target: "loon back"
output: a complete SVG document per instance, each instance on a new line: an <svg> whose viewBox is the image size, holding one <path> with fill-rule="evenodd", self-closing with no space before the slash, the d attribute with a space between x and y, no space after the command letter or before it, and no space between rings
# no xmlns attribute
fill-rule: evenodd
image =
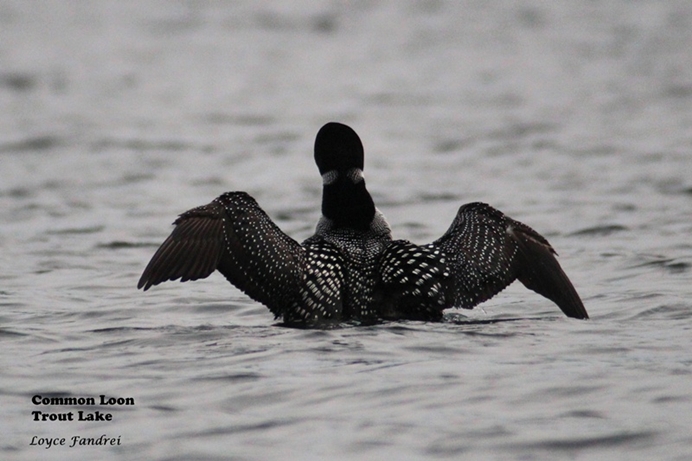
<svg viewBox="0 0 692 461"><path fill-rule="evenodd" d="M454 307L471 308L495 295L517 279L530 289L553 301L569 317L587 319L588 315L578 294L555 258L556 253L545 238L529 227L508 217L486 204L474 203L462 206L448 231L436 241L420 246L404 240L392 240L390 227L375 205L365 186L363 145L357 134L349 126L332 122L320 128L315 141L315 160L323 180L322 213L314 235L300 244L280 230L252 197L243 192L227 192L206 205L185 212L174 222L175 228L154 255L141 276L137 287L145 290L167 280L194 280L207 277L216 270L253 299L264 304L288 325L315 326L351 320L369 323L382 319L440 320L444 309Z"/></svg>

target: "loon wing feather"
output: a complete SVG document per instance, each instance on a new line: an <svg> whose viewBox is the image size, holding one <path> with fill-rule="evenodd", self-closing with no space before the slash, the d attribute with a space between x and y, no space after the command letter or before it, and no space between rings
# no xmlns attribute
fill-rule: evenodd
<svg viewBox="0 0 692 461"><path fill-rule="evenodd" d="M519 248L517 262L519 270L517 279L528 288L552 301L569 317L581 319L589 319L588 314L578 293L556 259L557 254L547 241L534 231L521 223L513 222L521 225L511 227L511 232ZM535 238L537 235L540 239Z"/></svg>
<svg viewBox="0 0 692 461"><path fill-rule="evenodd" d="M569 317L585 319L588 315L579 296L555 257L555 252L546 239L528 226L512 219L487 204L476 202L461 206L454 221L447 232L429 246L441 249L448 257L452 274L451 305L469 309L490 298L518 279L528 288L553 301Z"/></svg>
<svg viewBox="0 0 692 461"><path fill-rule="evenodd" d="M223 253L223 223L216 208L213 203L190 210L180 215L174 223L175 227L171 234L162 244L156 252L145 269L138 283L138 288L148 289L165 281L181 279L181 281L195 280L208 277L216 268Z"/></svg>
<svg viewBox="0 0 692 461"><path fill-rule="evenodd" d="M206 278L215 270L219 270L229 281L252 298L266 305L276 315L280 315L293 298L303 274L305 259L305 251L301 245L279 229L251 196L243 192L228 192L206 205L192 209L180 215L174 223L176 227L154 255L139 280L138 287L145 290L164 281L180 279L184 281Z"/></svg>

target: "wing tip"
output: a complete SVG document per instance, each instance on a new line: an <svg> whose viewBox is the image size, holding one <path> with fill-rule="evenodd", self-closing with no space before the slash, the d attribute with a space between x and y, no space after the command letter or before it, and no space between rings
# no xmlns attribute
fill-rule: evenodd
<svg viewBox="0 0 692 461"><path fill-rule="evenodd" d="M558 304L558 305L565 315L568 317L580 320L586 320L590 319L590 318L581 300L577 303L572 303L568 306Z"/></svg>
<svg viewBox="0 0 692 461"><path fill-rule="evenodd" d="M514 239L518 243L521 255L518 279L528 288L554 302L567 317L583 320L590 319L583 302L572 283L558 262L556 252L546 239L527 226L519 223L522 227L516 228L521 232L513 232Z"/></svg>
<svg viewBox="0 0 692 461"><path fill-rule="evenodd" d="M146 269L139 280L137 284L137 289L141 289L146 292L148 290L153 286L161 282L161 281L152 280L151 274Z"/></svg>

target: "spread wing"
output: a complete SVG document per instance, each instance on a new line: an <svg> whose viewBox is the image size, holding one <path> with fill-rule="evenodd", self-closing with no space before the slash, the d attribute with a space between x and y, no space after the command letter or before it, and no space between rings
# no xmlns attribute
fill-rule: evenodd
<svg viewBox="0 0 692 461"><path fill-rule="evenodd" d="M207 205L195 208L180 215L174 223L176 227L154 255L141 276L137 287L145 290L164 281L179 279L183 282L208 277L214 270L218 270L234 285L257 301L266 305L276 316L280 315L296 294L303 275L305 263L305 251L300 244L284 233L277 227L251 196L243 192L229 192L219 197Z"/></svg>
<svg viewBox="0 0 692 461"><path fill-rule="evenodd" d="M447 256L452 274L451 281L451 305L464 308L471 308L495 295L515 280L519 280L528 288L553 301L569 317L587 319L588 315L578 294L557 261L555 252L546 239L528 226L512 219L484 203L471 203L461 207L449 230L439 239L432 243L429 247L441 249Z"/></svg>

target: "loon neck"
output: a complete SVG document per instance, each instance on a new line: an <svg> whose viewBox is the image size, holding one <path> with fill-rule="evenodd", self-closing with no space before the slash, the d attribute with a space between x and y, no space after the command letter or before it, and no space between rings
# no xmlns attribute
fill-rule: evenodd
<svg viewBox="0 0 692 461"><path fill-rule="evenodd" d="M323 188L322 211L323 216L331 221L336 228L350 228L356 230L368 230L375 216L376 211L374 203L365 185L361 171L357 170L360 179L355 183L349 174L341 174L332 182L325 181Z"/></svg>

